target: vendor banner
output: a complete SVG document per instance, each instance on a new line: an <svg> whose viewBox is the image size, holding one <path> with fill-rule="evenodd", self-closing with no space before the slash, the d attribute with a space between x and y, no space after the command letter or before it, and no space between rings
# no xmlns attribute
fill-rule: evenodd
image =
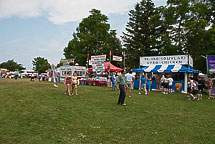
<svg viewBox="0 0 215 144"><path fill-rule="evenodd" d="M113 56L113 61L122 61L122 57L117 56Z"/></svg>
<svg viewBox="0 0 215 144"><path fill-rule="evenodd" d="M62 59L61 58L60 63L74 63L75 60L73 59Z"/></svg>
<svg viewBox="0 0 215 144"><path fill-rule="evenodd" d="M140 57L140 65L142 66L157 65L177 65L175 64L187 65L189 62L189 65L193 67L193 60L191 56L190 55L188 60L188 55L172 55L170 56L154 56L144 57Z"/></svg>
<svg viewBox="0 0 215 144"><path fill-rule="evenodd" d="M104 62L95 62L92 64L93 70L94 71L105 71L105 69Z"/></svg>
<svg viewBox="0 0 215 144"><path fill-rule="evenodd" d="M210 74L215 73L215 55L211 55L207 56L207 67Z"/></svg>
<svg viewBox="0 0 215 144"><path fill-rule="evenodd" d="M102 62L106 61L106 55L99 55L95 56L91 56L91 62Z"/></svg>

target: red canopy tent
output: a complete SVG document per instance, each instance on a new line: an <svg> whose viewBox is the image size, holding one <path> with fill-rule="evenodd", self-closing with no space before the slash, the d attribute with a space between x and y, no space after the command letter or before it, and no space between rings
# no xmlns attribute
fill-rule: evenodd
<svg viewBox="0 0 215 144"><path fill-rule="evenodd" d="M104 62L105 72L108 72L109 70L108 68L110 64L110 73L111 72L121 72L122 70L122 69L115 66L109 62ZM88 71L91 72L94 70L91 68L89 68Z"/></svg>

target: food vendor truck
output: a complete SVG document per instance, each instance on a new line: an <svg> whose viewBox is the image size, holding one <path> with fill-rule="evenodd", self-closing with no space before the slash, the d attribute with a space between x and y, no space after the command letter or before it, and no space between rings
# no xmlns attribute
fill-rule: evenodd
<svg viewBox="0 0 215 144"><path fill-rule="evenodd" d="M85 66L61 66L60 69L60 82L64 82L64 80L68 72L72 73L71 74L71 77L75 71L76 74L78 79L78 83L79 81L79 79L84 78L86 75L87 70Z"/></svg>

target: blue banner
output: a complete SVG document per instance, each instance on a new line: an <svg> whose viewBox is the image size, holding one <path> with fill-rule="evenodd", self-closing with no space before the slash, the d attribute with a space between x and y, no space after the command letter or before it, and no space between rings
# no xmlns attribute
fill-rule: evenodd
<svg viewBox="0 0 215 144"><path fill-rule="evenodd" d="M207 57L207 64L208 70L210 74L215 73L215 55L210 55L208 56Z"/></svg>

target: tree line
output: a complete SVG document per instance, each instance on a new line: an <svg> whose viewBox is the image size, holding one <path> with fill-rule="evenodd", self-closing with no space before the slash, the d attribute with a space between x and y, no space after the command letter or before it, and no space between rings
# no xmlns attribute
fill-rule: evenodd
<svg viewBox="0 0 215 144"><path fill-rule="evenodd" d="M33 69L39 73L43 73L47 70L51 68L51 65L49 64L48 60L42 57L37 57L35 58L34 58L32 62L33 66ZM0 68L2 68L6 69L10 71L19 71L21 72L27 68L25 68L21 65L23 64L19 64L12 59L13 60L9 60L6 62L4 62L0 64Z"/></svg>
<svg viewBox="0 0 215 144"><path fill-rule="evenodd" d="M130 10L128 14L129 18L124 32L120 40L117 36L116 30L111 30L108 21L108 17L102 14L100 10L92 9L89 16L81 21L73 34L73 38L64 49L64 54L66 58L74 58L76 62L82 65L86 65L87 55L92 55L107 54L108 57L111 50L114 55L121 55L124 50L126 53L126 67L135 68L139 67L139 60L140 56L154 56L186 54L192 55L194 62L194 68L201 70L206 73L206 59L199 59L199 56L204 55L204 56L208 55L215 54L215 23L214 25L215 17L215 5L214 0L168 0L166 6L155 7L154 3L150 0L143 0L135 4L134 9ZM121 64L121 63L117 63L118 67Z"/></svg>

